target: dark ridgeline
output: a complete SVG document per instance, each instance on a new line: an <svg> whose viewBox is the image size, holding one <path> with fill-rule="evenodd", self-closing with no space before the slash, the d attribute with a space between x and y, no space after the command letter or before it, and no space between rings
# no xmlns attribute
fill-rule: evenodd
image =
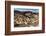
<svg viewBox="0 0 46 36"><path fill-rule="evenodd" d="M37 14L39 14L31 11L22 11L14 10L14 17L16 13L17 14L23 14L24 15L26 13Z"/></svg>

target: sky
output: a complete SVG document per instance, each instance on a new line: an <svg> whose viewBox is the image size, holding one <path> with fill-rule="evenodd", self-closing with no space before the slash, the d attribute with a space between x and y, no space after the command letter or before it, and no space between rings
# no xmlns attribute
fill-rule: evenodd
<svg viewBox="0 0 46 36"><path fill-rule="evenodd" d="M23 8L14 8L14 10L23 11L31 11L37 13L39 12L39 9L35 9Z"/></svg>

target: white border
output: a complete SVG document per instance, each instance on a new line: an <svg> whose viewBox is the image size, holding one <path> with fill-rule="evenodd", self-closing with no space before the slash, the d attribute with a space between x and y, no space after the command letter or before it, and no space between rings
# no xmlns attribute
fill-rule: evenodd
<svg viewBox="0 0 46 36"><path fill-rule="evenodd" d="M30 30L42 30L42 13L41 15L42 11L42 7L40 6L28 6L16 5L11 5L11 31L23 31L27 30L25 31ZM14 27L14 8L28 8L35 9L39 9L39 25L36 27L30 26L32 27Z"/></svg>

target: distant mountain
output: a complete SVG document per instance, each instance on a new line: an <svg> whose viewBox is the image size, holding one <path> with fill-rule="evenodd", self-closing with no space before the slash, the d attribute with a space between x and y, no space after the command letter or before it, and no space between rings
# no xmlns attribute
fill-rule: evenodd
<svg viewBox="0 0 46 36"><path fill-rule="evenodd" d="M34 14L38 14L38 13L30 11L21 11L15 10L14 13L14 15L18 13L21 14L30 13Z"/></svg>

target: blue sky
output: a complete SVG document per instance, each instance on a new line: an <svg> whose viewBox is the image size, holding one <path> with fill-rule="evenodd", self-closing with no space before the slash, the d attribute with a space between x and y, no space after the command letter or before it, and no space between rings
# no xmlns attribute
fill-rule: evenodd
<svg viewBox="0 0 46 36"><path fill-rule="evenodd" d="M39 12L39 9L35 9L23 8L14 8L14 10L23 11L31 11L37 13Z"/></svg>

